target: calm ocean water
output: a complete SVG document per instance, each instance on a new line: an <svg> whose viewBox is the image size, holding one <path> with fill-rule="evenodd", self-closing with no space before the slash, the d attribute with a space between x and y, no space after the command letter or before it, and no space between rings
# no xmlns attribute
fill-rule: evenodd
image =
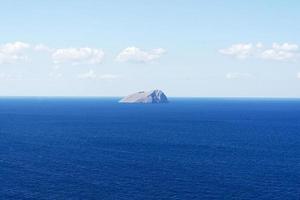
<svg viewBox="0 0 300 200"><path fill-rule="evenodd" d="M0 103L0 199L82 199L119 200L178 199L182 200L203 199L282 199L287 200L300 199L300 100L252 99L171 99L171 104L157 105L134 105L118 104L116 99L92 99L16 98L1 98Z"/></svg>

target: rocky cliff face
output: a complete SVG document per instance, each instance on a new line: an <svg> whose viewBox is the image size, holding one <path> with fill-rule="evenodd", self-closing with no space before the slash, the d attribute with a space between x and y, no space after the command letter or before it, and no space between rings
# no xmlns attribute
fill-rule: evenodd
<svg viewBox="0 0 300 200"><path fill-rule="evenodd" d="M122 103L168 103L168 100L165 94L160 90L153 90L147 92L143 91L132 94L126 97L125 97L118 102Z"/></svg>

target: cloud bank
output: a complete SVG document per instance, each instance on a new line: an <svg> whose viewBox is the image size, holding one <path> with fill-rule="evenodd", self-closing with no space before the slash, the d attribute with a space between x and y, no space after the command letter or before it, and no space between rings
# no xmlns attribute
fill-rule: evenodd
<svg viewBox="0 0 300 200"><path fill-rule="evenodd" d="M0 64L11 64L25 61L29 60L29 55L34 57L34 53L38 53L38 52L47 54L55 65L67 64L74 65L97 65L102 63L104 59L105 54L103 50L98 48L84 47L72 48L51 48L43 43L37 44L31 44L23 42L15 41L17 42L8 43L0 45ZM147 51L141 49L137 47L128 47L124 49L117 55L115 60L118 62L148 63L150 63L158 59L167 52L162 48L157 48Z"/></svg>
<svg viewBox="0 0 300 200"><path fill-rule="evenodd" d="M273 43L272 46L268 47L265 46L261 43L251 44L253 43L240 43L238 44L234 44L229 47L224 49L220 49L219 51L221 54L233 57L240 59L253 58L263 59L265 60L286 61L294 61L299 59L300 57L300 53L298 44L283 43L281 44L277 43Z"/></svg>
<svg viewBox="0 0 300 200"><path fill-rule="evenodd" d="M16 42L10 43L8 43L0 45L0 64L9 64L21 62L23 61L27 61L28 59L27 55L25 53L26 50L30 48L30 46L29 44L17 41Z"/></svg>
<svg viewBox="0 0 300 200"><path fill-rule="evenodd" d="M120 77L119 75L113 74L102 74L98 75L95 71L90 69L90 70L84 73L78 75L78 78L81 79L93 79L106 80L110 80L115 79Z"/></svg>
<svg viewBox="0 0 300 200"><path fill-rule="evenodd" d="M53 52L52 57L54 63L56 64L69 63L73 65L86 64L100 64L103 60L104 56L104 52L100 49L95 49L87 47L83 47L85 48L72 48L58 49Z"/></svg>
<svg viewBox="0 0 300 200"><path fill-rule="evenodd" d="M116 59L119 62L131 62L146 63L151 62L158 59L164 54L166 53L166 50L161 48L153 49L149 51L145 51L140 49L141 48L133 47L127 47L119 53Z"/></svg>

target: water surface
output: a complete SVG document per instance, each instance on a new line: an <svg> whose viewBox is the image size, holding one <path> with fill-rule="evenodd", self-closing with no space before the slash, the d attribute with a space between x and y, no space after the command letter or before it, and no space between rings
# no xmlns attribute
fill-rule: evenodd
<svg viewBox="0 0 300 200"><path fill-rule="evenodd" d="M128 199L132 200L163 199L263 199L299 199L300 195L300 100L262 99L171 99L171 103L160 105L139 105L118 104L115 98L96 99L54 98L1 98L0 106L0 199L92 199L117 200Z"/></svg>

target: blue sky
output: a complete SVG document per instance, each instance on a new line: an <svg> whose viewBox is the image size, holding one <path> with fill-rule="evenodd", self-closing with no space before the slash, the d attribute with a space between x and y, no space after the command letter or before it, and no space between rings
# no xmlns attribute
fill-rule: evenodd
<svg viewBox="0 0 300 200"><path fill-rule="evenodd" d="M11 1L0 1L0 34L0 96L120 96L140 90L162 89L170 96L221 97L300 97L300 17L300 2L295 0L276 1L272 0L254 0L250 1L222 0L205 1L201 0L184 0L160 1L156 0L100 1L96 0L74 1L35 1L25 0L12 3Z"/></svg>

